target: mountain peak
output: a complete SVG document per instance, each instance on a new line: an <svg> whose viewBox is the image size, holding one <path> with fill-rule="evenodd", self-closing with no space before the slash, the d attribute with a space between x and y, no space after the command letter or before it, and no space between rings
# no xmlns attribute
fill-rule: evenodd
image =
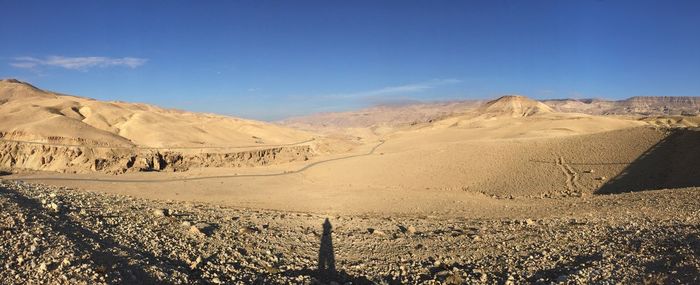
<svg viewBox="0 0 700 285"><path fill-rule="evenodd" d="M550 107L545 104L521 95L506 95L488 102L482 108L482 112L488 114L498 116L525 117L543 113L552 113L553 111Z"/></svg>
<svg viewBox="0 0 700 285"><path fill-rule="evenodd" d="M8 78L4 79L0 79L0 84L4 85L5 84L17 84L29 87L33 89L35 89L40 90L40 89L26 82L22 81L12 78Z"/></svg>

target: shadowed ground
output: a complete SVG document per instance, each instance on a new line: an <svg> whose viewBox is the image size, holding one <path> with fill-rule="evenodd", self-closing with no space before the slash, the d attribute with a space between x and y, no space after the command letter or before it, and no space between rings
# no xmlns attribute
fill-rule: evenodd
<svg viewBox="0 0 700 285"><path fill-rule="evenodd" d="M661 189L670 189L700 186L700 131L684 129L673 130L668 136L649 149L632 163L616 177L612 179L597 190L595 194L610 194Z"/></svg>

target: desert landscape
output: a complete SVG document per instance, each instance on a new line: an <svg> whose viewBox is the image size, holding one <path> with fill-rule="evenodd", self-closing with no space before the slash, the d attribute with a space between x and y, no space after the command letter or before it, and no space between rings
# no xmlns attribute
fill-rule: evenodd
<svg viewBox="0 0 700 285"><path fill-rule="evenodd" d="M592 284L692 284L700 282L700 147L698 97L647 97L620 101L552 100L537 101L521 95L505 95L494 99L379 106L350 112L314 114L270 123L218 115L166 109L146 104L101 101L42 90L18 79L0 80L0 239L0 280L6 284Z"/></svg>
<svg viewBox="0 0 700 285"><path fill-rule="evenodd" d="M0 285L149 285L153 284L318 285L520 285L628 285L700 284L700 0L532 1L510 0L236 1L92 1L0 0L0 241Z"/></svg>

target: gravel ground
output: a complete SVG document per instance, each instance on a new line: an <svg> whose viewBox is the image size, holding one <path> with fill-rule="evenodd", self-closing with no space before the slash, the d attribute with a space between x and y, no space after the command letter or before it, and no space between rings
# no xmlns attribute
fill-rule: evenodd
<svg viewBox="0 0 700 285"><path fill-rule="evenodd" d="M666 190L557 200L558 206L533 212L532 218L488 219L434 215L392 216L371 215L343 216L230 208L207 204L144 200L125 196L109 195L5 180L0 182L0 283L5 284L519 284L528 283L553 284L700 284L700 201L697 189Z"/></svg>

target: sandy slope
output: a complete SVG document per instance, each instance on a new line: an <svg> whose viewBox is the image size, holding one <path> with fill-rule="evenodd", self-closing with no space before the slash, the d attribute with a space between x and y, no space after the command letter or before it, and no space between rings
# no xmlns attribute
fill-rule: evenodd
<svg viewBox="0 0 700 285"><path fill-rule="evenodd" d="M117 102L104 102L91 99L65 95L44 91L25 83L14 80L1 80L0 85L0 131L6 139L23 140L69 144L119 146L174 147L246 146L287 144L307 140L312 136L307 133L261 122L211 114L196 113L166 109L144 104Z"/></svg>
<svg viewBox="0 0 700 285"><path fill-rule="evenodd" d="M698 259L698 191L700 184L700 131L690 128L692 119L655 118L647 120L560 113L527 98L511 96L487 103L481 108L439 120L390 127L387 131L357 140L319 143L327 151L308 160L253 168L202 168L173 173L129 173L118 176L95 174L16 173L1 178L16 181L0 183L0 206L9 210L0 213L0 255L5 256L0 281L24 278L38 282L60 278L95 283L139 283L205 284L218 283L249 284L331 284L351 281L355 284L588 284L592 283L651 284L696 284L700 278L700 263ZM317 262L329 252L335 252L335 270L320 269ZM28 184L17 180L72 187L68 189ZM36 231L46 239L29 240ZM332 237L335 248L327 249ZM347 154L333 150L347 148Z"/></svg>
<svg viewBox="0 0 700 285"><path fill-rule="evenodd" d="M120 176L107 183L92 180L100 175L61 176L75 181L53 181L65 185L153 198L225 203L230 205L301 211L334 212L378 212L401 213L441 211L466 211L472 214L482 208L497 207L501 197L528 198L583 196L593 194L610 179L617 176L639 157L669 134L639 121L579 114L560 114L544 108L530 108L534 103L525 98L506 97L507 102L492 102L504 106L499 114L494 107L487 113L472 113L400 129L383 138L384 142L371 153L370 149L381 141L369 142L349 153L315 157L310 161L253 169L201 169L181 174L166 174L149 173ZM145 189L143 181L128 180L175 180L151 183ZM210 175L217 178L189 181L180 178L196 178Z"/></svg>

